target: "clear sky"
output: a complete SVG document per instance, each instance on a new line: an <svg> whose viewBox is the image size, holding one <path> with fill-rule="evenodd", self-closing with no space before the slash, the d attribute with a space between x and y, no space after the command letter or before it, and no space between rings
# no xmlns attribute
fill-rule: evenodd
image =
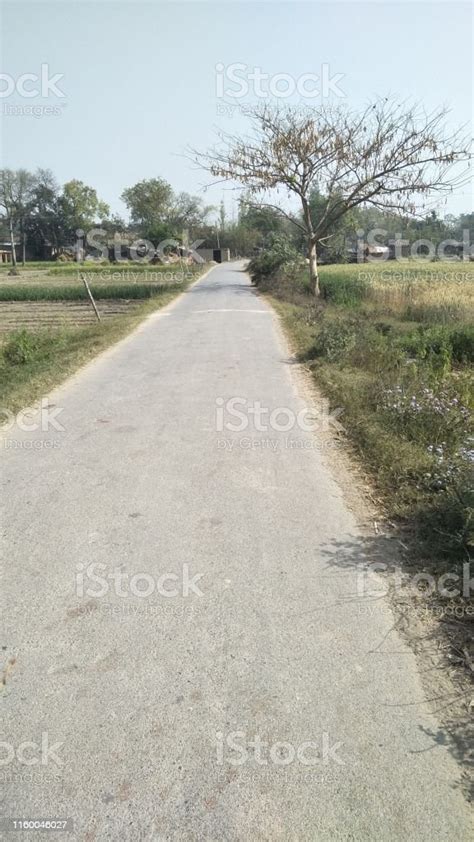
<svg viewBox="0 0 474 842"><path fill-rule="evenodd" d="M275 91L304 82L304 73L330 79L315 98L302 101L317 104L323 95L357 108L378 94L421 100L429 109L444 103L452 107L451 124L470 123L472 115L472 7L469 3L447 2L254 2L116 2L112 0L60 0L53 2L1 2L2 57L0 90L2 94L25 73L40 75L44 63L53 87L28 98L16 90L0 99L2 118L2 167L51 168L61 183L75 177L91 184L116 212L125 212L119 197L123 189L146 177L164 176L176 190L199 192L208 178L181 155L188 144L205 149L214 142L216 129L237 132L246 130L245 105L258 100L258 84L247 77L256 68L270 77L284 73L284 78L270 80ZM471 211L473 198L466 186L440 212ZM231 214L235 194L216 186L206 193L205 202L218 204L223 196ZM49 106L54 113L35 111L41 116L30 116L30 106ZM249 89L244 97L232 98L227 92L242 89L245 83ZM25 80L23 91L35 90L35 80ZM227 102L236 106L232 117L223 113ZM229 75L234 64L246 66L234 69L238 82L233 84ZM312 92L316 84L308 77L305 90ZM260 82L260 91L268 90L269 79Z"/></svg>

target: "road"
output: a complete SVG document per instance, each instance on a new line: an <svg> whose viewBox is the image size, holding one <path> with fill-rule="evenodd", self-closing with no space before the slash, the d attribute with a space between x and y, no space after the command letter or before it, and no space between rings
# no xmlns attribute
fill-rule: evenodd
<svg viewBox="0 0 474 842"><path fill-rule="evenodd" d="M3 816L72 817L75 838L83 840L402 840L431 841L469 838L468 810L457 784L460 772L426 700L413 653L395 631L388 603L360 586L365 547L358 524L330 470L327 436L303 429L304 399L271 309L254 291L240 263L217 267L169 307L151 316L136 332L83 369L51 395L38 430L10 429L2 445L3 604L2 653L4 664L0 774Z"/></svg>

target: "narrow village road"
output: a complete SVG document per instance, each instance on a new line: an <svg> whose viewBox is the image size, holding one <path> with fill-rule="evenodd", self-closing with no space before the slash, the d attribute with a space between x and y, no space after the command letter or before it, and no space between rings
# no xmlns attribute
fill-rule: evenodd
<svg viewBox="0 0 474 842"><path fill-rule="evenodd" d="M468 810L457 783L460 772L426 700L413 653L394 630L389 605L360 588L365 553L358 526L321 452L324 440L292 420L305 406L270 308L252 289L240 263L217 266L173 305L153 315L138 331L93 362L50 396L48 429L4 434L1 476L3 505L2 656L6 669L1 697L0 782L2 817L72 817L76 839L249 841L356 840L427 841L469 838Z"/></svg>

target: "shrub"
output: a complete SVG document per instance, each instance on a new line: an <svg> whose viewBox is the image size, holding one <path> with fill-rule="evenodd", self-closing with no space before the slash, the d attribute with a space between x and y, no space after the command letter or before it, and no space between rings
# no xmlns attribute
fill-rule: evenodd
<svg viewBox="0 0 474 842"><path fill-rule="evenodd" d="M377 410L382 414L386 424L399 434L403 434L405 438L432 446L442 445L446 448L453 447L466 439L469 434L470 411L453 392L443 389L435 391L431 388L418 386L418 388L401 385L397 385L380 392Z"/></svg>
<svg viewBox="0 0 474 842"><path fill-rule="evenodd" d="M356 344L357 332L357 324L351 320L332 320L323 322L318 334L314 349L315 355L325 357L331 362L336 362L340 361L349 354Z"/></svg>
<svg viewBox="0 0 474 842"><path fill-rule="evenodd" d="M368 282L356 275L344 273L337 274L335 273L322 278L320 282L321 294L324 299L334 304L349 307L357 306L367 296L369 288Z"/></svg>
<svg viewBox="0 0 474 842"><path fill-rule="evenodd" d="M400 344L409 355L425 361L429 365L437 370L447 372L453 362L460 364L474 361L474 328L467 326L455 329L442 326L434 326L428 327L420 325L417 331L403 336Z"/></svg>
<svg viewBox="0 0 474 842"><path fill-rule="evenodd" d="M10 337L3 350L4 359L11 365L23 365L32 361L35 357L38 351L38 337L34 334L24 329L13 333Z"/></svg>
<svg viewBox="0 0 474 842"><path fill-rule="evenodd" d="M301 259L299 254L291 242L286 236L279 234L271 234L268 240L268 244L264 251L252 259L248 265L247 269L255 285L259 285L263 280L272 277L283 265L298 261Z"/></svg>
<svg viewBox="0 0 474 842"><path fill-rule="evenodd" d="M427 328L421 325L417 331L403 336L400 341L401 346L408 355L424 362L441 373L446 372L450 369L452 358L452 348L448 331L442 327L435 327Z"/></svg>
<svg viewBox="0 0 474 842"><path fill-rule="evenodd" d="M436 548L437 555L452 556L460 561L464 559L474 545L474 491L472 481L472 463L470 468L458 474L455 479L449 482L442 492L433 496L430 502L417 511L417 521L419 528L419 535L428 549Z"/></svg>
<svg viewBox="0 0 474 842"><path fill-rule="evenodd" d="M474 326L467 326L462 328L452 330L450 333L450 339L452 350L452 357L455 362L460 363L469 363L474 362Z"/></svg>

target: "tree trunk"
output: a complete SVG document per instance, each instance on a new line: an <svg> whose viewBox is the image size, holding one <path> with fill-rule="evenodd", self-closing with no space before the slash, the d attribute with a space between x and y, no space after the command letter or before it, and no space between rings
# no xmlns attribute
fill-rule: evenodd
<svg viewBox="0 0 474 842"><path fill-rule="evenodd" d="M320 295L320 289L318 269L316 243L310 240L308 249L309 267L311 287L316 297Z"/></svg>
<svg viewBox="0 0 474 842"><path fill-rule="evenodd" d="M21 223L22 243L22 266L24 267L26 263L26 236L24 228L24 223L23 218Z"/></svg>
<svg viewBox="0 0 474 842"><path fill-rule="evenodd" d="M311 215L310 206L306 196L301 195L301 200L306 231L308 242L308 252L310 281L312 290L315 296L320 296L320 291L317 260L316 240Z"/></svg>
<svg viewBox="0 0 474 842"><path fill-rule="evenodd" d="M16 256L15 243L13 225L13 221L11 216L9 222L10 234L10 238L12 254L12 267L10 271L9 270L9 275L18 275Z"/></svg>

